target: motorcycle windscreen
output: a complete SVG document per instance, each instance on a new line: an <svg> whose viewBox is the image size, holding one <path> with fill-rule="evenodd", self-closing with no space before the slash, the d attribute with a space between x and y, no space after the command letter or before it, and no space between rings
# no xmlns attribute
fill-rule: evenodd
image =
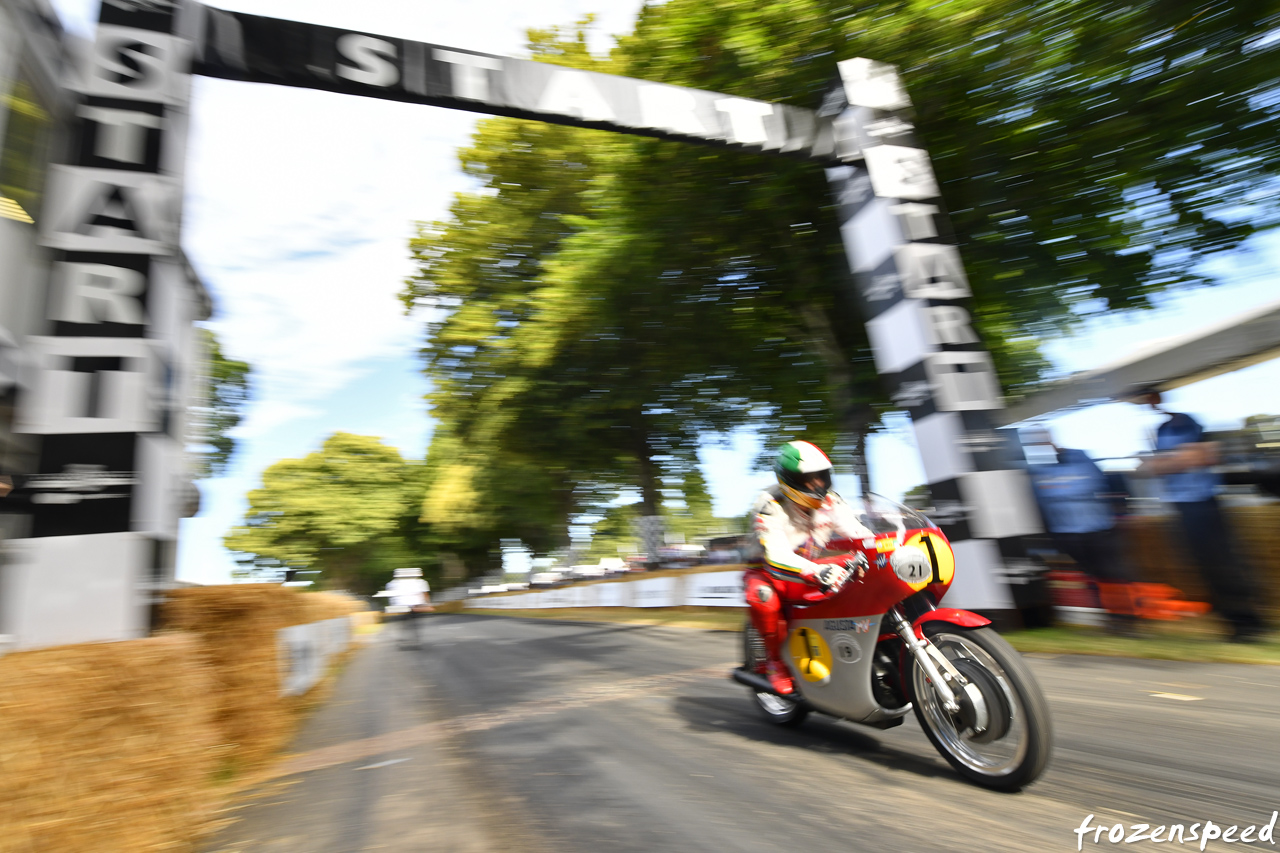
<svg viewBox="0 0 1280 853"><path fill-rule="evenodd" d="M875 493L869 493L863 497L846 500L862 524L874 534L901 533L938 527L921 512Z"/></svg>

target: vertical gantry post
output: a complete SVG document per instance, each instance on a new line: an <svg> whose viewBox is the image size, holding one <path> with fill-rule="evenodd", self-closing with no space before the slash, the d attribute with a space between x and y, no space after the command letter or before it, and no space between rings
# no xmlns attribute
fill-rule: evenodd
<svg viewBox="0 0 1280 853"><path fill-rule="evenodd" d="M32 389L21 402L15 430L41 436L38 473L30 479L33 522L31 538L13 543L16 571L29 579L12 586L29 598L17 603L15 631L19 646L130 638L147 632L152 591L172 583L179 521L193 489L185 455L186 408L201 351L192 321L208 317L208 300L181 252L180 234L190 90L191 41L180 30L193 7L184 0L103 0L95 39L68 83L76 97L65 161L50 168L40 237L52 260L45 320L47 335L28 340L33 370Z"/></svg>
<svg viewBox="0 0 1280 853"><path fill-rule="evenodd" d="M933 516L953 543L958 569L948 604L991 612L1015 608L1018 581L1028 576L1024 537L1042 530L1026 471L1015 458L1008 436L995 430L991 412L1003 408L1000 385L990 354L973 327L970 312L971 292L927 152L915 142L909 99L893 66L865 59L851 59L838 64L842 86L829 97L823 112L834 121L839 156L847 164L826 170L837 203L840 228L877 368L894 403L909 413L935 509Z"/></svg>

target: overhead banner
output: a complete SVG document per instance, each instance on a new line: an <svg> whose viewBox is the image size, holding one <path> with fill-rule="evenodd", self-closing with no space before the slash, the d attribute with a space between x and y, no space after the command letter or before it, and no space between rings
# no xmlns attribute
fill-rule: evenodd
<svg viewBox="0 0 1280 853"><path fill-rule="evenodd" d="M812 110L525 60L475 53L449 47L204 7L196 32L195 74L228 79L308 88L636 134L733 147L763 153L789 154L830 164L839 163L833 125Z"/></svg>

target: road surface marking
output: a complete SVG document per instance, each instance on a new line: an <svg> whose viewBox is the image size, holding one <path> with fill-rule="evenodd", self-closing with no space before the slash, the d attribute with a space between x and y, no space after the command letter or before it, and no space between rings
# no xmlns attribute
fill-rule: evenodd
<svg viewBox="0 0 1280 853"><path fill-rule="evenodd" d="M1162 698L1180 701L1200 701L1206 697L1193 696L1184 694L1161 692L1152 692L1150 695L1157 698Z"/></svg>
<svg viewBox="0 0 1280 853"><path fill-rule="evenodd" d="M377 769L388 766L408 761L410 758L400 758L398 759L388 760L357 768L357 770L366 770Z"/></svg>

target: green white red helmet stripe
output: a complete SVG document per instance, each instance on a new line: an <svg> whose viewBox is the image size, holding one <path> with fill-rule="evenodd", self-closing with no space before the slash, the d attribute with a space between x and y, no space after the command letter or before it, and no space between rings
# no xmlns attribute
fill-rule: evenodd
<svg viewBox="0 0 1280 853"><path fill-rule="evenodd" d="M783 446L778 457L778 463L788 470L794 473L810 473L831 468L832 464L824 452L816 446L808 442L802 441L791 441Z"/></svg>

